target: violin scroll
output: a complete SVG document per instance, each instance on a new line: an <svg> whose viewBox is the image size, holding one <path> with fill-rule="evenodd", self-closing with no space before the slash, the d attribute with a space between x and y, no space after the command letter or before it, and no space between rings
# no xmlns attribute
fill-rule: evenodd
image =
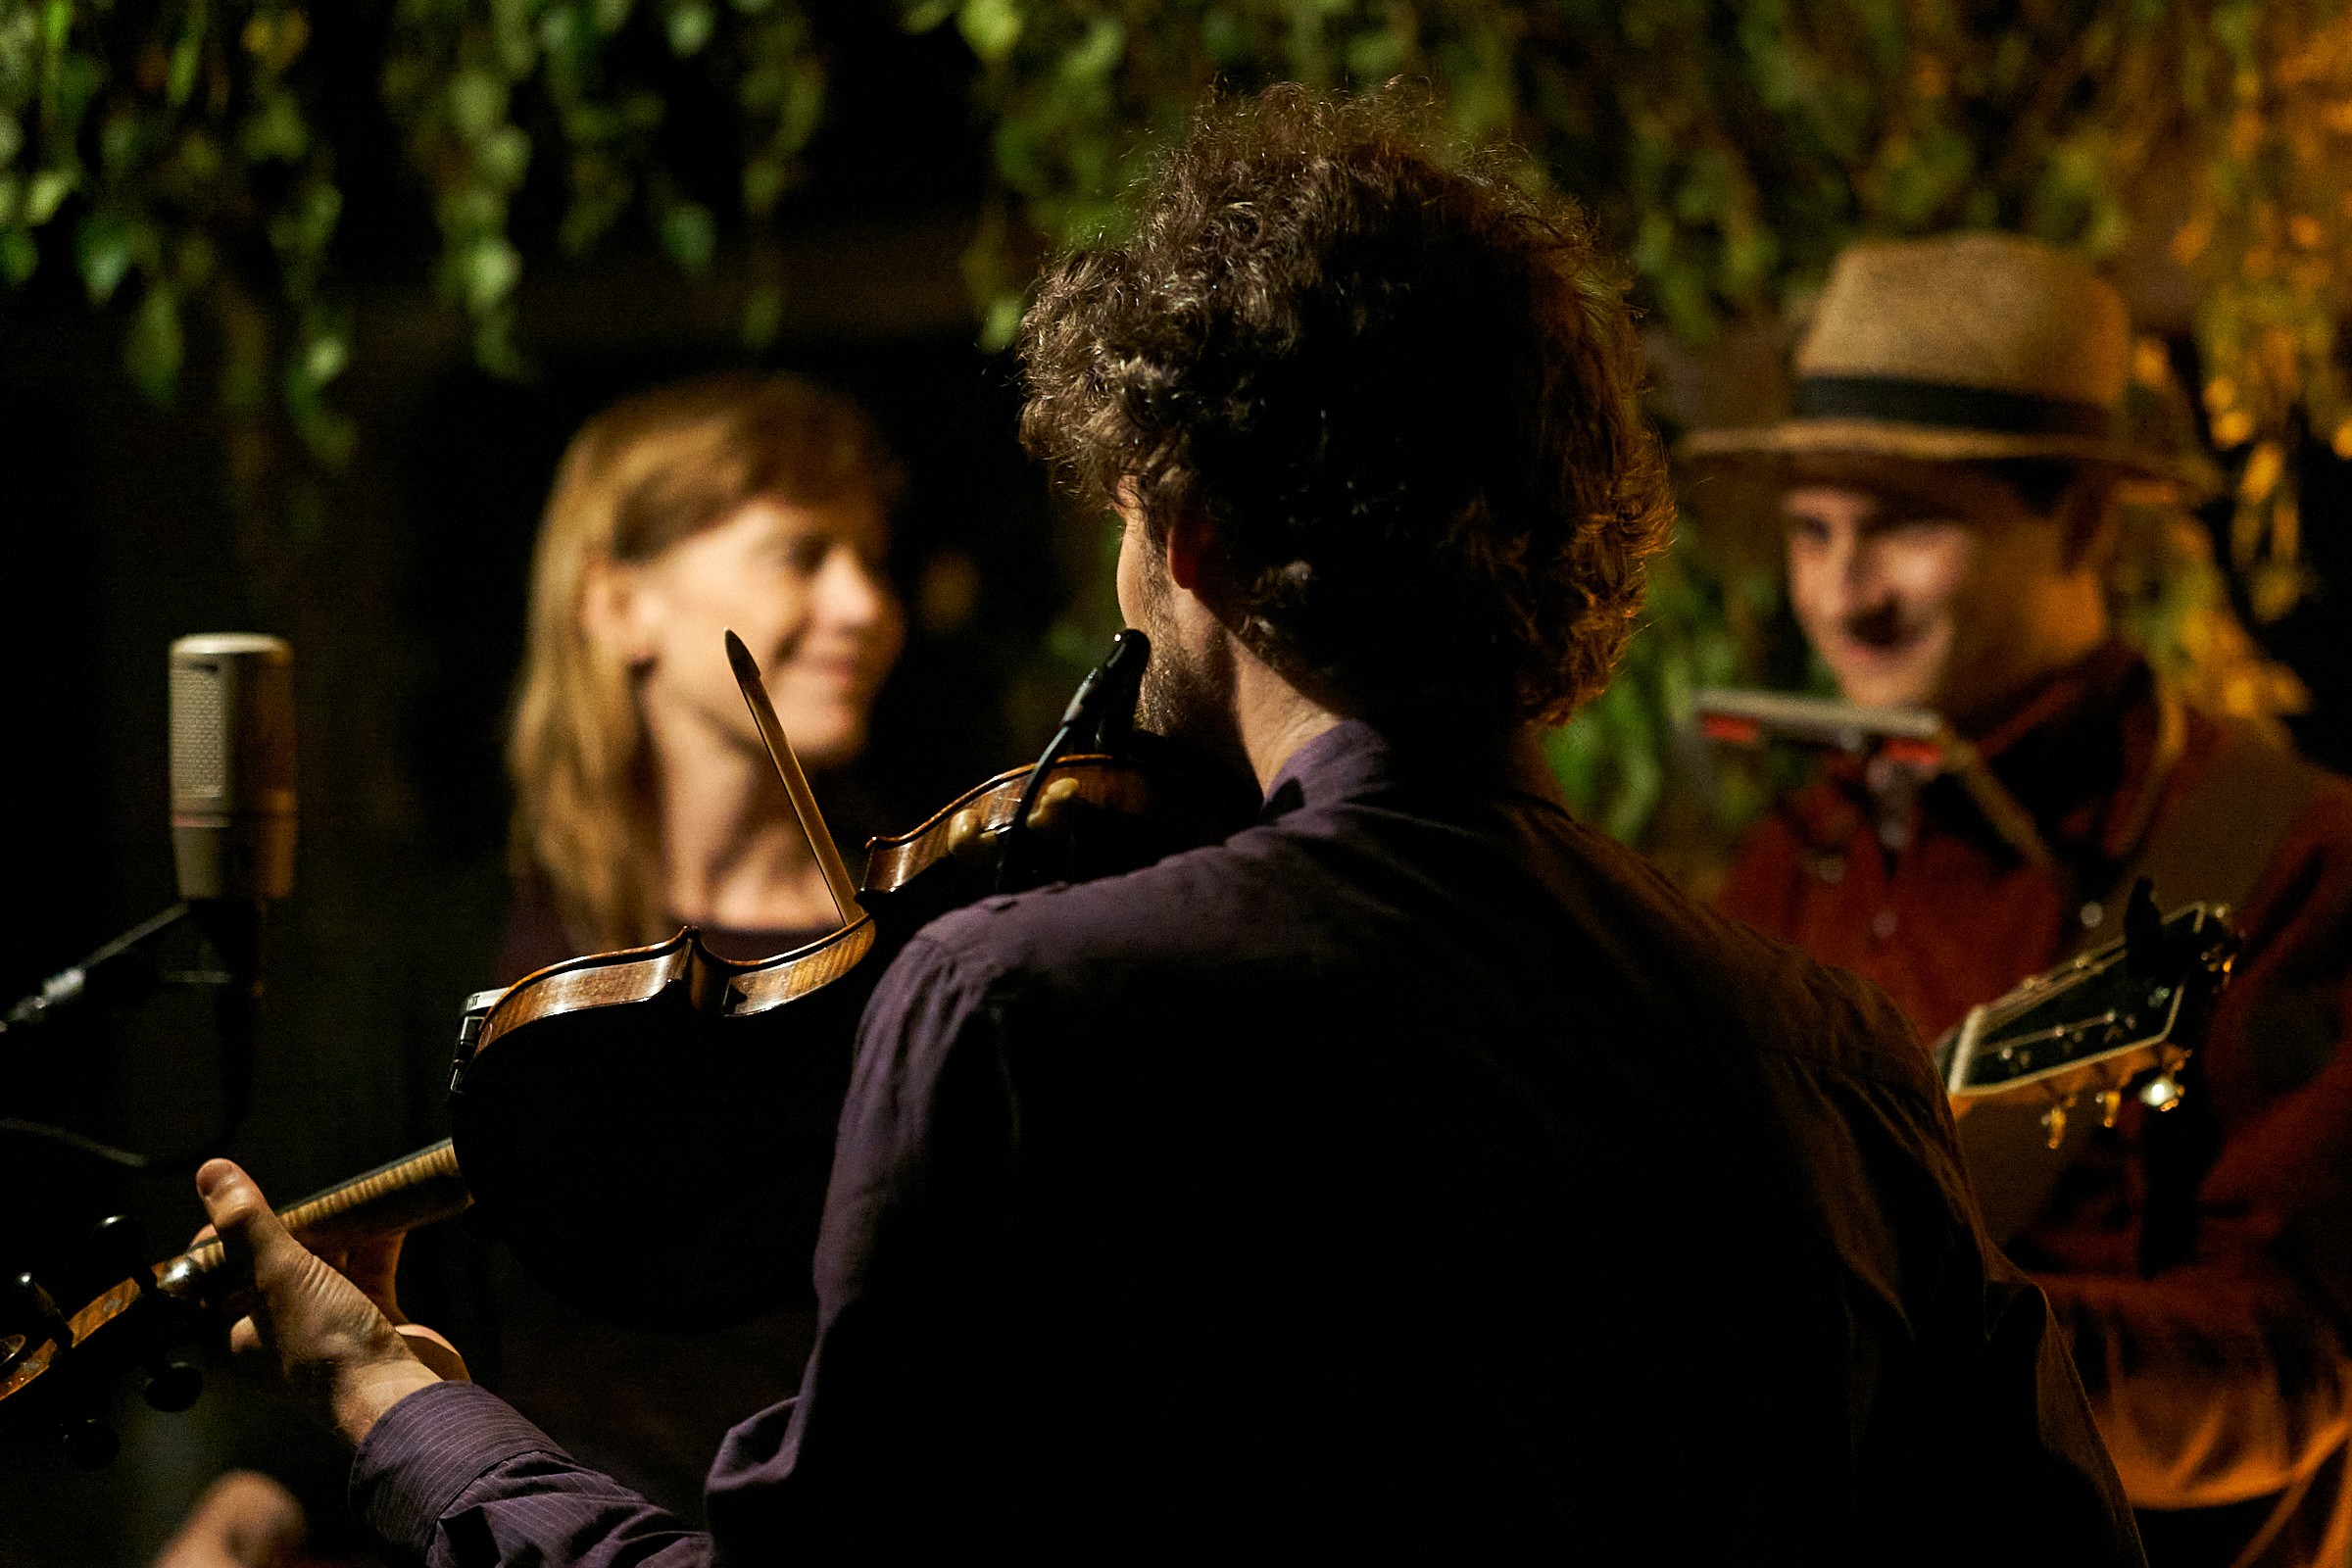
<svg viewBox="0 0 2352 1568"><path fill-rule="evenodd" d="M216 1324L227 1293L224 1250L217 1240L205 1242L174 1257L149 1267L133 1223L119 1216L100 1223L93 1235L94 1261L122 1275L69 1315L28 1272L0 1294L0 1417L12 1422L30 1411L54 1423L70 1461L89 1468L110 1462L119 1446L103 1412L112 1381L126 1370L145 1370L144 1399L155 1409L173 1413L193 1406L203 1391L200 1370L168 1354ZM277 1211L290 1233L313 1250L335 1250L367 1239L402 1232L464 1211L470 1200L446 1140Z"/></svg>

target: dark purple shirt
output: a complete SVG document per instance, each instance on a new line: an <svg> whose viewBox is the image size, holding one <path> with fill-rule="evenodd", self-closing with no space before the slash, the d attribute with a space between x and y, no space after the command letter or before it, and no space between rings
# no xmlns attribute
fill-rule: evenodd
<svg viewBox="0 0 2352 1568"><path fill-rule="evenodd" d="M1338 1549L1736 1561L2136 1563L2132 1523L2040 1295L1993 1252L1973 1224L1941 1095L1907 1026L1876 991L1690 904L1637 858L1568 818L1529 743L1481 765L1459 749L1401 747L1351 721L1299 750L1250 830L1133 875L987 902L929 926L886 975L864 1018L815 1265L820 1334L797 1396L736 1427L710 1475L707 1538L578 1464L488 1393L456 1384L422 1390L383 1417L355 1460L355 1500L378 1531L435 1564L750 1562L995 1549L1104 1557Z"/></svg>

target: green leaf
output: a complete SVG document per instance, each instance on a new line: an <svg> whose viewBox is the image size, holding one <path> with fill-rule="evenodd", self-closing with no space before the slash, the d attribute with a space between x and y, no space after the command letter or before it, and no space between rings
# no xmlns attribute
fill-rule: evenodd
<svg viewBox="0 0 2352 1568"><path fill-rule="evenodd" d="M239 137L241 151L250 163L281 162L294 164L304 158L310 149L310 132L294 94L282 91L269 94L246 121Z"/></svg>
<svg viewBox="0 0 2352 1568"><path fill-rule="evenodd" d="M60 169L47 169L35 174L27 187L24 208L24 219L28 226L38 226L48 221L78 183L74 172Z"/></svg>
<svg viewBox="0 0 2352 1568"><path fill-rule="evenodd" d="M984 62L997 62L1008 57L1023 32L1024 21L1018 0L963 0L957 15L958 29L975 55Z"/></svg>
<svg viewBox="0 0 2352 1568"><path fill-rule="evenodd" d="M521 275L521 258L504 235L491 235L475 241L465 251L461 266L462 289L469 312L478 317L485 316L508 299Z"/></svg>
<svg viewBox="0 0 2352 1568"><path fill-rule="evenodd" d="M699 273L707 270L714 252L716 235L715 222L709 209L693 202L678 202L667 207L660 217L660 232L663 250L688 273Z"/></svg>
<svg viewBox="0 0 2352 1568"><path fill-rule="evenodd" d="M300 364L301 372L313 386L322 386L339 375L348 364L349 348L347 339L341 333L325 332L314 338L304 351Z"/></svg>
<svg viewBox="0 0 2352 1568"><path fill-rule="evenodd" d="M0 230L0 277L13 286L23 284L34 273L38 262L38 249L31 235L23 227L12 225Z"/></svg>
<svg viewBox="0 0 2352 1568"><path fill-rule="evenodd" d="M507 112L508 88L497 76L483 71L466 71L452 78L447 88L447 100L451 123L461 137L467 142L477 142L487 136L503 122Z"/></svg>
<svg viewBox="0 0 2352 1568"><path fill-rule="evenodd" d="M1009 348L1015 339L1024 311L1023 297L1015 291L997 294L988 304L979 336L979 344L985 353L998 353Z"/></svg>
<svg viewBox="0 0 2352 1568"><path fill-rule="evenodd" d="M699 53L708 45L715 27L715 16L710 7L699 0L686 0L672 5L665 20L665 31L671 52L682 59Z"/></svg>
<svg viewBox="0 0 2352 1568"><path fill-rule="evenodd" d="M125 365L133 379L150 398L160 403L171 400L184 360L184 339L177 300L172 289L151 282L143 297L125 340Z"/></svg>
<svg viewBox="0 0 2352 1568"><path fill-rule="evenodd" d="M486 181L499 189L512 190L520 188L526 174L531 155L531 139L514 124L502 124L478 141L474 151L474 166Z"/></svg>
<svg viewBox="0 0 2352 1568"><path fill-rule="evenodd" d="M1127 29L1116 16L1104 15L1095 18L1081 42L1063 57L1060 74L1065 82L1090 82L1103 79L1117 67L1125 51Z"/></svg>
<svg viewBox="0 0 2352 1568"><path fill-rule="evenodd" d="M184 108L192 94L202 64L203 37L201 10L192 12L176 40L170 59L167 81L167 100L174 108Z"/></svg>
<svg viewBox="0 0 2352 1568"><path fill-rule="evenodd" d="M756 351L764 350L774 342L781 328L784 311L784 292L780 284L764 283L751 290L745 300L740 331L745 344Z"/></svg>
<svg viewBox="0 0 2352 1568"><path fill-rule="evenodd" d="M755 215L764 215L772 209L786 187L791 171L785 160L760 155L747 162L743 173L743 198L746 210Z"/></svg>

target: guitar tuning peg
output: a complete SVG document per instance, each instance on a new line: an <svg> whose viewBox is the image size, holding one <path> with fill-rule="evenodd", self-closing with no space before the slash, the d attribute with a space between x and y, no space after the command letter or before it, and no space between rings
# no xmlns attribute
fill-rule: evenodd
<svg viewBox="0 0 2352 1568"><path fill-rule="evenodd" d="M2138 1097L2143 1104L2160 1112L2173 1110L2184 1097L2183 1087L2171 1071L2167 1070L2148 1082L2141 1090Z"/></svg>
<svg viewBox="0 0 2352 1568"><path fill-rule="evenodd" d="M204 1384L202 1372L197 1366L184 1362L160 1360L149 1364L149 1378L142 1395L149 1407L165 1413L177 1413L189 1409L201 1396Z"/></svg>
<svg viewBox="0 0 2352 1568"><path fill-rule="evenodd" d="M2102 1127L2111 1130L2117 1126L2123 1098L2122 1089L2111 1088L2098 1093L2096 1100L2099 1108Z"/></svg>
<svg viewBox="0 0 2352 1568"><path fill-rule="evenodd" d="M2166 943L2163 916L2154 900L2152 879L2143 876L2136 879L2131 893L2125 914L2125 960L2127 972L2136 978L2149 978L2163 972Z"/></svg>
<svg viewBox="0 0 2352 1568"><path fill-rule="evenodd" d="M2054 1102L2043 1109L2040 1121L2047 1148L2053 1151L2058 1150L2064 1142L2068 1120L2068 1104Z"/></svg>
<svg viewBox="0 0 2352 1568"><path fill-rule="evenodd" d="M110 1464L120 1452L120 1440L113 1426L101 1417L83 1416L66 1420L61 1431L61 1443L68 1460L80 1469L98 1469Z"/></svg>

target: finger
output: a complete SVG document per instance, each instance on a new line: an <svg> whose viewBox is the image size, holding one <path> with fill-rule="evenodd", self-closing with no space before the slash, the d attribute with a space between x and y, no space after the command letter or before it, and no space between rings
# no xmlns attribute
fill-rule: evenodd
<svg viewBox="0 0 2352 1568"><path fill-rule="evenodd" d="M263 1346L255 1319L251 1315L238 1318L230 1330L228 1344L232 1355L247 1355L259 1350Z"/></svg>
<svg viewBox="0 0 2352 1568"><path fill-rule="evenodd" d="M196 1179L199 1195L223 1246L232 1268L248 1273L263 1289L298 1270L308 1255L273 1214L259 1187L234 1162L216 1158L199 1169Z"/></svg>
<svg viewBox="0 0 2352 1568"><path fill-rule="evenodd" d="M193 1235L187 1249L191 1250L217 1238L216 1228L208 1222Z"/></svg>

